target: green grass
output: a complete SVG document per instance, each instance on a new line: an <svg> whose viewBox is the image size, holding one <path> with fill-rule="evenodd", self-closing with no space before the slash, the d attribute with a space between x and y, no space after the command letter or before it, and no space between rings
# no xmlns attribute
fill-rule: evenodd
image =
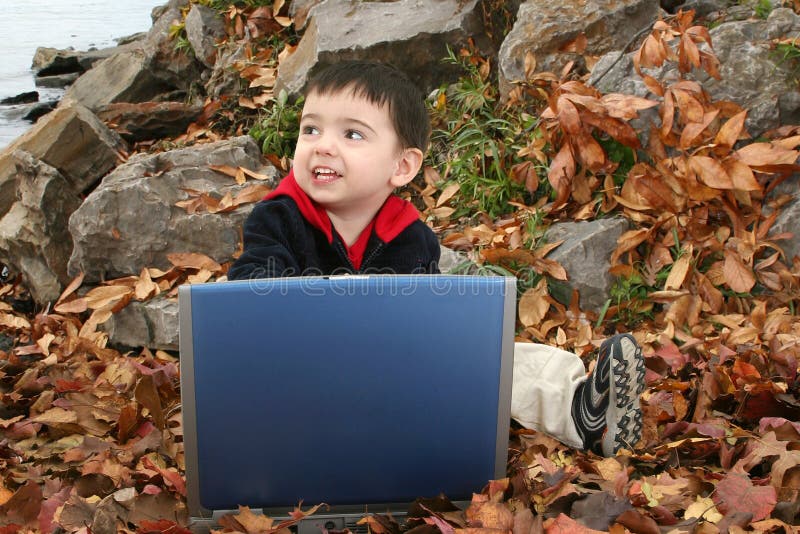
<svg viewBox="0 0 800 534"><path fill-rule="evenodd" d="M294 102L290 102L286 91L281 91L278 96L271 101L270 105L260 112L260 116L248 132L260 145L264 154L271 154L281 158L291 158L299 135L299 122L304 99L300 98Z"/></svg>

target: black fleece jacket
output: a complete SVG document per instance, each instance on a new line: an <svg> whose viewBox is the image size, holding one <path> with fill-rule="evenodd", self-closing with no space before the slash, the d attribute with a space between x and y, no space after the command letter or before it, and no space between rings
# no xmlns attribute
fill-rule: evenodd
<svg viewBox="0 0 800 534"><path fill-rule="evenodd" d="M328 217L321 218L322 211L298 188L292 174L284 179L278 189L256 205L244 225L244 251L228 271L228 278L234 280L275 277L369 273L388 274L439 274L438 264L440 252L438 240L432 230L417 217L409 216L413 207L399 204L405 202L396 197L390 197L373 222L359 266L355 267L344 242L332 226Z"/></svg>

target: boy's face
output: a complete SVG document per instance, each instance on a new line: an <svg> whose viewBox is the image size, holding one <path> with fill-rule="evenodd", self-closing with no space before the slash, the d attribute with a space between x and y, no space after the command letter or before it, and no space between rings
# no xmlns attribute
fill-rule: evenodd
<svg viewBox="0 0 800 534"><path fill-rule="evenodd" d="M422 152L416 148L403 149L390 118L387 106L377 106L346 88L340 91L322 95L313 92L306 96L300 124L300 131L293 162L294 172L297 183L310 197L330 213L342 217L374 215L393 190L414 178L422 162Z"/></svg>

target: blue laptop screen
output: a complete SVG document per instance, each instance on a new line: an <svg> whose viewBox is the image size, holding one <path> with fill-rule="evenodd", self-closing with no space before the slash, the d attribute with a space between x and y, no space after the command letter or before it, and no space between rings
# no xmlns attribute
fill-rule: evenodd
<svg viewBox="0 0 800 534"><path fill-rule="evenodd" d="M510 372L511 362L500 357L509 346L507 311L510 283L504 278L436 276L371 276L264 280L253 282L229 282L187 287L181 295L181 315L190 301L191 325L181 329L182 366L184 374L184 412L194 418L187 426L187 480L201 507L208 510L234 509L239 505L265 508L304 505L406 502L443 493L453 500L467 499L498 475L498 465L505 465L505 445L498 447L498 439L508 439L507 392L503 392L503 374Z"/></svg>

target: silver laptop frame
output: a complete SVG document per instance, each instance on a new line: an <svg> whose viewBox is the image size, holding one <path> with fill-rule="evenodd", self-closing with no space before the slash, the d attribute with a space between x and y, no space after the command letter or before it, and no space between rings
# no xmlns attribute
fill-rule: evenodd
<svg viewBox="0 0 800 534"><path fill-rule="evenodd" d="M500 371L500 397L498 405L495 479L505 478L508 458L508 437L510 426L510 403L513 372L514 332L516 321L516 278L505 276L503 330ZM187 505L192 531L205 532L216 525L220 516L238 512L238 510L208 510L201 505L199 479L196 475L199 461L197 441L191 438L187 441L184 436L186 476ZM329 530L343 530L368 513L391 513L396 516L403 515L409 503L370 504L370 509L345 505L325 507L299 524L298 534L308 534L320 532L314 523L320 522ZM179 345L181 354L194 355L191 308L191 288L188 284L179 287ZM192 357L180 359L181 375L181 398L193 398L195 394L194 362ZM185 436L197 436L197 417L194 401L187 403L182 401L183 431ZM292 508L265 508L250 510L277 519L288 518ZM463 508L469 503L455 502ZM303 523L309 523L311 529L303 528ZM451 276L447 275L415 275L420 276ZM304 503L309 507L319 503ZM371 276L394 276L390 275L366 275Z"/></svg>

